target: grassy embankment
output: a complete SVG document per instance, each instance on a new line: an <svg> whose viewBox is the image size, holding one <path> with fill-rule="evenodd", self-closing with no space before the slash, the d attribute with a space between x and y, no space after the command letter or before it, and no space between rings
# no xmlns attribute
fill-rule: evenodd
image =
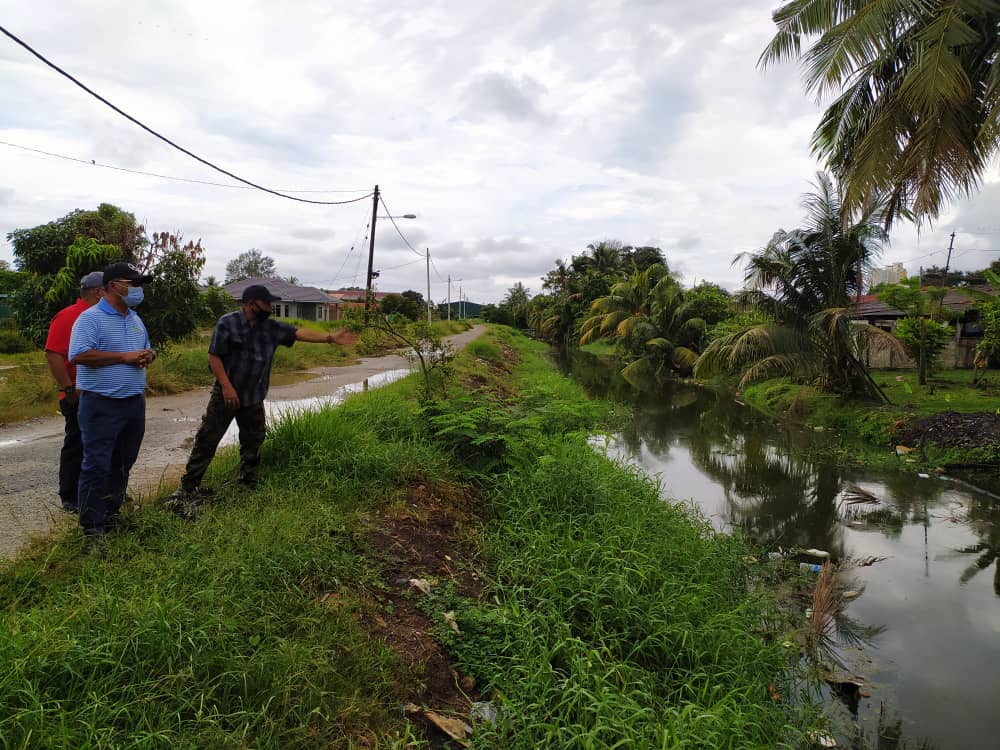
<svg viewBox="0 0 1000 750"><path fill-rule="evenodd" d="M610 418L610 405L588 400L542 358L543 347L502 329L459 355L449 397L427 413L416 404L417 377L276 426L265 445L261 488L252 494L224 488L218 502L192 524L151 506L135 514L138 530L113 537L99 554L81 558L79 537L70 532L42 543L0 575L0 664L0 746L5 748L418 747L420 731L402 718L398 705L407 702L460 710L480 696L501 708L497 723L477 725L476 748L596 748L629 747L766 748L801 746L798 712L771 697L769 689L788 695L786 679L797 656L780 647L777 611L747 576L740 540L716 533L687 509L662 503L655 484L637 471L613 464L588 445L586 435ZM209 480L234 473L235 453L228 450L214 463ZM425 578L432 588L426 597L406 585L408 577ZM461 682L433 657L437 648L447 654ZM453 611L457 633L444 622Z"/></svg>
<svg viewBox="0 0 1000 750"><path fill-rule="evenodd" d="M845 443L840 448L850 457L869 463L899 464L893 449L907 428L917 419L945 412L973 413L980 412L996 413L1000 408L1000 384L995 374L987 374L987 383L979 388L971 385L972 372L968 370L945 370L933 373L926 386L918 386L916 372L908 370L875 370L871 375L891 400L891 405L844 399L834 394L824 393L812 387L793 384L787 379L771 380L748 387L741 395L746 403L776 419L792 419L811 427L831 430L862 439L862 444ZM923 446L922 454L913 453L933 466L955 462L1000 460L1000 446L974 448L946 449L929 442Z"/></svg>
<svg viewBox="0 0 1000 750"><path fill-rule="evenodd" d="M0 369L0 423L10 423L34 417L52 415L58 413L58 393L45 363L44 352L39 351L24 354L0 355L0 365L15 365L9 369ZM399 347L399 342L380 332L366 331L356 344L350 347L298 344L291 348L279 347L274 360L272 384L279 385L309 378L302 371L321 366L337 366L356 362L359 356L375 356ZM208 386L213 382L207 364L207 349L212 329L205 329L180 342L176 342L166 349L148 369L148 386L150 395L165 395ZM433 325L435 332L441 335L458 333L471 327L470 321L436 321ZM337 330L338 322L320 323L291 319L287 321L295 325L325 330Z"/></svg>

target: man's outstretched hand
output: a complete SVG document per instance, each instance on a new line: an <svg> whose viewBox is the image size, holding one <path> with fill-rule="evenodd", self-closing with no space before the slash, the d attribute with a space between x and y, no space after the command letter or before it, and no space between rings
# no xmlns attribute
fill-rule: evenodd
<svg viewBox="0 0 1000 750"><path fill-rule="evenodd" d="M341 329L331 335L331 343L335 343L341 346L348 346L354 343L358 340L358 334L354 333L347 329Z"/></svg>

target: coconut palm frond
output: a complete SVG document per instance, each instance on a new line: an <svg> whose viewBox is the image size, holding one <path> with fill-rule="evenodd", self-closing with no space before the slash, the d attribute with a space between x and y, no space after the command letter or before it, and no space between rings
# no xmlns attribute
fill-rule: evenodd
<svg viewBox="0 0 1000 750"><path fill-rule="evenodd" d="M694 351L685 347L675 347L672 352L672 365L674 369L681 373L688 374L692 372L698 359L698 354Z"/></svg>
<svg viewBox="0 0 1000 750"><path fill-rule="evenodd" d="M754 383L777 377L792 377L803 379L815 374L817 367L815 358L802 353L785 353L772 355L756 361L744 370L739 386L742 389Z"/></svg>

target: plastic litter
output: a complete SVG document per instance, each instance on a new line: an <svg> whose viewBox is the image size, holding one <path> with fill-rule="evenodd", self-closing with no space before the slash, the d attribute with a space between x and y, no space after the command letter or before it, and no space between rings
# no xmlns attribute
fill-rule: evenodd
<svg viewBox="0 0 1000 750"><path fill-rule="evenodd" d="M918 477L925 479L930 478L930 475L925 473L918 473Z"/></svg>
<svg viewBox="0 0 1000 750"><path fill-rule="evenodd" d="M431 587L430 583L424 579L413 578L408 581L409 585L426 595L430 594Z"/></svg>
<svg viewBox="0 0 1000 750"><path fill-rule="evenodd" d="M824 732L812 731L807 733L808 739L816 745L825 748L832 748L837 747L837 743L834 737Z"/></svg>
<svg viewBox="0 0 1000 750"><path fill-rule="evenodd" d="M821 550L814 548L810 548L801 550L802 553L806 555L822 559L830 559L831 556L829 552Z"/></svg>
<svg viewBox="0 0 1000 750"><path fill-rule="evenodd" d="M780 560L784 558L784 554L780 552L774 551L767 554L769 560L773 561Z"/></svg>
<svg viewBox="0 0 1000 750"><path fill-rule="evenodd" d="M494 723L498 716L498 709L490 702L473 702L470 713L470 719L476 722Z"/></svg>
<svg viewBox="0 0 1000 750"><path fill-rule="evenodd" d="M823 567L818 564L807 563L803 562L799 564L800 569L815 573L819 573Z"/></svg>
<svg viewBox="0 0 1000 750"><path fill-rule="evenodd" d="M456 633L460 633L459 625L458 625L456 620L454 611L451 611L443 613L443 619L446 624Z"/></svg>

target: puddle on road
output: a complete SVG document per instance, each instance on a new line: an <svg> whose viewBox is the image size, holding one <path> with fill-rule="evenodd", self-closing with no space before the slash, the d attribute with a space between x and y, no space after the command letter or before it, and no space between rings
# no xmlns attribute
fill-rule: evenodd
<svg viewBox="0 0 1000 750"><path fill-rule="evenodd" d="M410 374L411 369L404 368L387 371L371 377L362 382L347 384L328 396L279 401L265 400L265 406L267 421L269 425L287 416L342 403L349 395L389 384ZM238 428L234 420L221 440L220 446L234 445L238 443Z"/></svg>

